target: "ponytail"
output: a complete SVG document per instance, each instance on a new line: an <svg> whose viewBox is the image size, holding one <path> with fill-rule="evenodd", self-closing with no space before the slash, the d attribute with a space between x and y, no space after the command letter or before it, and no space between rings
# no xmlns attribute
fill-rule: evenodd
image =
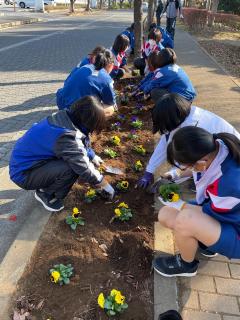
<svg viewBox="0 0 240 320"><path fill-rule="evenodd" d="M240 141L235 135L228 133L219 133L217 134L213 134L213 139L215 140L219 139L223 141L224 143L228 148L231 155L235 161L239 164L240 164Z"/></svg>
<svg viewBox="0 0 240 320"><path fill-rule="evenodd" d="M167 158L169 163L177 166L177 163L183 164L192 165L201 159L205 156L217 150L217 144L216 140L218 139L222 140L224 144L229 148L229 152L235 161L240 165L240 140L232 134L226 133L212 134L205 130L201 128L193 126L188 126L180 129L175 133L171 141L168 146L167 151Z"/></svg>
<svg viewBox="0 0 240 320"><path fill-rule="evenodd" d="M94 65L96 70L101 70L101 69L106 67L108 64L113 63L113 55L111 51L106 49L104 52L98 54L96 57Z"/></svg>

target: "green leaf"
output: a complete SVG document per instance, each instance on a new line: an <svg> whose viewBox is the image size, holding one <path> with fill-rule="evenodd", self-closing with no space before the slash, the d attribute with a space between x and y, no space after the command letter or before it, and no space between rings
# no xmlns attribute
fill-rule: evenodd
<svg viewBox="0 0 240 320"><path fill-rule="evenodd" d="M113 310L109 310L109 314L112 316L116 315L116 312Z"/></svg>
<svg viewBox="0 0 240 320"><path fill-rule="evenodd" d="M66 283L66 285L70 283L70 279L68 278L64 278L63 281L65 285Z"/></svg>
<svg viewBox="0 0 240 320"><path fill-rule="evenodd" d="M75 224L71 224L71 226L70 226L72 230L74 230L75 231L77 227L77 225Z"/></svg>
<svg viewBox="0 0 240 320"><path fill-rule="evenodd" d="M107 299L105 301L104 308L108 310L112 308L112 302Z"/></svg>
<svg viewBox="0 0 240 320"><path fill-rule="evenodd" d="M127 309L128 308L128 304L125 303L121 305L122 309Z"/></svg>

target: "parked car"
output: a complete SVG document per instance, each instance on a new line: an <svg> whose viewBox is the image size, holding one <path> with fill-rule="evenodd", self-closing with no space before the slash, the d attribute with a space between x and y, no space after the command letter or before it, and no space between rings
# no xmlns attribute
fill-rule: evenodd
<svg viewBox="0 0 240 320"><path fill-rule="evenodd" d="M148 10L148 2L143 2L142 5L142 9L144 12Z"/></svg>
<svg viewBox="0 0 240 320"><path fill-rule="evenodd" d="M23 9L26 8L31 8L35 7L35 0L17 0L17 3L19 7ZM44 5L50 5L55 6L56 4L55 0L42 0L44 1Z"/></svg>
<svg viewBox="0 0 240 320"><path fill-rule="evenodd" d="M4 3L7 5L13 5L14 3L14 1L12 0L4 0Z"/></svg>

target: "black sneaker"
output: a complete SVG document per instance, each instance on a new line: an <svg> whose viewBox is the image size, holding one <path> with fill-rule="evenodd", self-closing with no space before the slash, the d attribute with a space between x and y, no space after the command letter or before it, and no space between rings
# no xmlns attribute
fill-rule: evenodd
<svg viewBox="0 0 240 320"><path fill-rule="evenodd" d="M156 272L163 276L167 277L180 276L184 276L188 277L195 276L197 273L198 265L199 261L195 260L191 263L188 263L182 260L180 254L176 254L178 255L170 256L166 256L158 257L153 260L153 266Z"/></svg>
<svg viewBox="0 0 240 320"><path fill-rule="evenodd" d="M61 200L49 195L46 193L39 190L36 190L35 195L36 200L40 202L44 207L47 210L52 212L56 212L61 210L65 208L64 207L62 200Z"/></svg>
<svg viewBox="0 0 240 320"><path fill-rule="evenodd" d="M176 311L174 310L170 310L168 311L163 313L159 315L159 316L158 320L182 320L182 319L181 315Z"/></svg>
<svg viewBox="0 0 240 320"><path fill-rule="evenodd" d="M204 249L200 247L199 250L200 254L206 257L210 258L214 257L218 255L218 253L215 253L207 249Z"/></svg>

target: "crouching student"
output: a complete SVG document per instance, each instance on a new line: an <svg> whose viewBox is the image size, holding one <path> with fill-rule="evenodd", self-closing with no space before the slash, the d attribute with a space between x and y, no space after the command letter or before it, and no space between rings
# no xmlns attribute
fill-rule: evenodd
<svg viewBox="0 0 240 320"><path fill-rule="evenodd" d="M82 181L89 183L98 189L104 189L108 194L111 199L114 195L114 189L107 182L94 165L99 166L102 161L100 157L96 155L90 147L90 140L89 135L95 131L101 131L104 127L106 118L103 107L95 97L86 96L73 104L69 110L62 110L44 119L38 123L33 125L16 143L12 152L9 167L11 180L20 187L26 190L36 190L35 197L48 211L59 211L64 208L63 201L78 178Z"/></svg>
<svg viewBox="0 0 240 320"><path fill-rule="evenodd" d="M156 23L152 23L149 28L149 32L153 29L157 28L158 29L160 30L162 36L161 41L160 41L163 46L163 47L168 48L172 48L173 50L174 46L174 42L172 38L171 37L171 36L165 28L159 26L158 27Z"/></svg>
<svg viewBox="0 0 240 320"><path fill-rule="evenodd" d="M153 261L154 268L158 273L164 276L192 276L196 275L199 263L195 258L198 247L204 245L208 253L218 253L229 258L240 258L240 147L240 140L233 135L228 133L223 133L213 134L201 128L190 126L179 129L174 135L171 142L168 147L167 156L169 163L175 166L179 166L183 170L188 169L202 173L202 177L196 184L196 205L187 204L180 200L175 203L175 208L168 206L164 206L159 212L158 219L161 224L173 230L180 253L176 255L168 257L158 257Z"/></svg>
<svg viewBox="0 0 240 320"><path fill-rule="evenodd" d="M104 53L101 53L96 56L95 63L90 65L86 65L78 69L73 75L64 82L64 87L58 90L56 95L57 97L57 104L59 109L69 109L72 104L76 101L85 96L94 96L98 97L100 101L104 104L104 109L107 115L112 115L116 107L116 98L115 93L113 87L113 81L109 74L113 68L113 56L110 50L105 50Z"/></svg>
<svg viewBox="0 0 240 320"><path fill-rule="evenodd" d="M145 79L143 79L138 88L133 94L135 95L142 91L143 91L146 97L150 95L153 100L154 100L155 104L161 96L166 93L177 93L189 102L189 104L192 102L196 95L195 90L188 76L182 68L176 64L177 58L174 49L166 48L160 51L155 51L150 53L148 60L149 68L154 71L148 75Z"/></svg>
<svg viewBox="0 0 240 320"><path fill-rule="evenodd" d="M181 128L188 126L196 126L204 129L213 134L223 132L231 133L240 139L240 134L235 130L233 126L223 119L215 114L199 107L190 105L186 100L179 95L174 93L167 93L160 98L152 111L153 133L160 133L161 137L147 165L146 170L142 178L138 182L138 186L142 188L146 188L154 182L154 174L159 167L167 161L167 145L170 143L175 132ZM182 176L181 171L177 168L173 168L164 174L164 178L174 180L179 178ZM201 173L193 173L196 182L201 177ZM188 172L183 172L186 177ZM192 171L188 174L192 177Z"/></svg>
<svg viewBox="0 0 240 320"><path fill-rule="evenodd" d="M164 49L160 41L161 41L162 37L161 33L159 29L155 28L156 29L151 29L148 35L148 39L147 41L143 43L142 52L142 57L140 58L136 58L134 61L134 67L140 70L140 75L144 76L143 75L149 73L147 60L151 52L158 51ZM147 71L146 69L147 66Z"/></svg>
<svg viewBox="0 0 240 320"><path fill-rule="evenodd" d="M127 61L126 54L129 47L130 42L128 37L124 34L121 34L117 36L111 49L112 52L114 57L114 64L113 69L110 74L110 76L114 79L119 79L123 77L125 73L127 68L126 67Z"/></svg>
<svg viewBox="0 0 240 320"><path fill-rule="evenodd" d="M89 64L94 64L96 59L96 56L100 53L104 53L104 52L106 49L102 46L98 46L90 53L89 53L87 57L86 57L82 60L80 62L77 66L77 67L81 67L86 65Z"/></svg>

